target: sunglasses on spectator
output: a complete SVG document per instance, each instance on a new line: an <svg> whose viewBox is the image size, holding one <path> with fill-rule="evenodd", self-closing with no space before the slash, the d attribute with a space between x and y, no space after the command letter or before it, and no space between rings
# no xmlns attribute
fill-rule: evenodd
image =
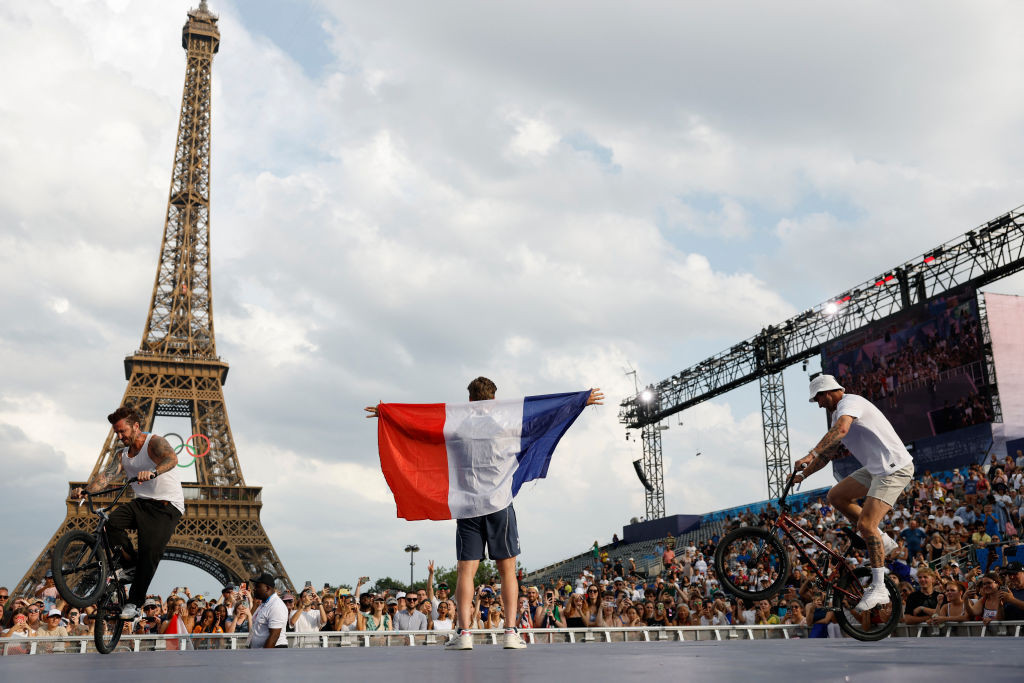
<svg viewBox="0 0 1024 683"><path fill-rule="evenodd" d="M30 613L39 613L41 610L35 608L31 608L27 611Z"/></svg>

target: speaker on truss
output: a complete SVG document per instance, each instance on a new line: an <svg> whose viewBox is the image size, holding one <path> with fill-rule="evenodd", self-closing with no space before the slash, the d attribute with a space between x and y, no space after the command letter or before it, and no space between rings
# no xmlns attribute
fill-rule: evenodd
<svg viewBox="0 0 1024 683"><path fill-rule="evenodd" d="M642 467L642 459L636 459L633 463L634 468L639 479L643 486L649 491L653 491L653 487L644 474Z"/></svg>

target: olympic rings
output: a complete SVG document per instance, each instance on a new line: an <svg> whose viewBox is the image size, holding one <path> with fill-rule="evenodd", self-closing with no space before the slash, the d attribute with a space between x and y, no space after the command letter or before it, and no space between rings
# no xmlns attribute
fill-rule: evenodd
<svg viewBox="0 0 1024 683"><path fill-rule="evenodd" d="M193 460L186 463L179 463L177 466L181 468L186 468L190 467L195 463L195 459L206 456L211 451L211 446L209 438L202 434L194 434L185 440L175 448L175 453L178 454L183 447L188 454L192 456ZM197 452L198 448L195 443L197 437L206 441L206 449L201 453ZM182 438L178 435L173 433L173 436L178 436L179 440Z"/></svg>
<svg viewBox="0 0 1024 683"><path fill-rule="evenodd" d="M172 436L180 442L173 446L175 454L179 454L183 448L193 459L186 463L178 463L176 467L183 468L189 468L195 463L195 459L207 456L211 449L211 443L209 438L203 434L194 434L186 440L176 433L168 433L163 436L170 442ZM197 439L205 440L206 444L205 450L201 453L198 452L198 448Z"/></svg>

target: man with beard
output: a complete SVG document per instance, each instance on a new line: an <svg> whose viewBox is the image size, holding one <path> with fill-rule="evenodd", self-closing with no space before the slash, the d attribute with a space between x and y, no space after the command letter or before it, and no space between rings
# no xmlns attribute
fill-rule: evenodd
<svg viewBox="0 0 1024 683"><path fill-rule="evenodd" d="M176 472L177 457L173 449L163 437L145 433L140 429L141 418L132 406L122 406L106 417L123 445L110 472L99 472L86 486L86 491L95 492L108 488L119 479L137 477L139 482L132 484L135 498L111 512L107 526L110 542L122 555L122 569L118 569L118 578L131 584L127 603L121 614L122 619L136 619L139 615L137 606L142 604L165 548L185 508L182 488ZM127 533L129 529L137 530L139 548L135 550ZM82 497L82 488L72 491L72 498Z"/></svg>

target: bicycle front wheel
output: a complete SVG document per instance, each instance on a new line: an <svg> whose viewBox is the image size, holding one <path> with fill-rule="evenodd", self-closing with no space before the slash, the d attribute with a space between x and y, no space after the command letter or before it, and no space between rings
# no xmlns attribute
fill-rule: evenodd
<svg viewBox="0 0 1024 683"><path fill-rule="evenodd" d="M723 587L730 593L746 600L758 600L767 599L781 591L790 572L789 558L778 537L771 532L758 527L742 527L727 534L717 545L714 558L716 573Z"/></svg>
<svg viewBox="0 0 1024 683"><path fill-rule="evenodd" d="M64 600L73 606L81 609L95 603L104 587L107 575L106 563L100 542L95 535L83 530L72 530L61 537L55 545L51 561L51 567L55 586Z"/></svg>
<svg viewBox="0 0 1024 683"><path fill-rule="evenodd" d="M835 609L836 618L841 630L853 638L863 641L877 641L889 636L898 625L902 616L902 600L896 584L888 577L884 581L889 594L890 603L878 606L865 612L855 612L854 608L863 593L872 582L871 571L868 567L860 567L847 574L837 585L846 589L856 597L850 597L838 590L833 590L832 604Z"/></svg>
<svg viewBox="0 0 1024 683"><path fill-rule="evenodd" d="M97 651L103 654L108 654L114 651L123 633L125 622L120 616L123 606L123 589L119 589L116 585L112 585L102 598L97 606L94 622L94 641Z"/></svg>

